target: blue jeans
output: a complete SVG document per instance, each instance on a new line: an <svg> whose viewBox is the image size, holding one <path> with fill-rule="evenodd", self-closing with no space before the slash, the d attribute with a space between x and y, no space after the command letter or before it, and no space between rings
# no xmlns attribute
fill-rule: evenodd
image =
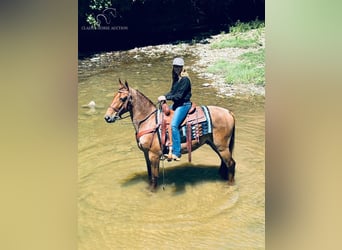
<svg viewBox="0 0 342 250"><path fill-rule="evenodd" d="M171 120L172 136L172 150L173 154L180 158L181 154L181 141L179 128L182 122L185 118L187 114L191 107L191 102L187 102L180 106L175 109L174 114L172 121Z"/></svg>

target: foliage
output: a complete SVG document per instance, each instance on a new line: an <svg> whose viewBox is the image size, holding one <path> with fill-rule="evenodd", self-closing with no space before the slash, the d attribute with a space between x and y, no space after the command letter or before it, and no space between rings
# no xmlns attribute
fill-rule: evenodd
<svg viewBox="0 0 342 250"><path fill-rule="evenodd" d="M229 32L233 34L236 34L245 32L254 29L258 29L266 27L264 21L261 21L257 19L256 20L249 22L240 22L240 20L237 21L234 25L229 28Z"/></svg>
<svg viewBox="0 0 342 250"><path fill-rule="evenodd" d="M112 4L111 0L90 0L89 7L94 10L102 10L111 6Z"/></svg>
<svg viewBox="0 0 342 250"><path fill-rule="evenodd" d="M196 34L202 37L200 42L206 42L202 39L222 30L227 30L229 26L239 20L236 26L241 30L244 26L240 23L253 20L258 16L262 21L265 16L265 0L190 0L78 0L78 16L79 38L79 51L100 51L133 48L139 46L173 42L177 40L189 40L194 39L193 43L197 42ZM119 32L119 27L125 27L124 31ZM93 32L94 28L102 32ZM257 27L253 23L252 27ZM121 39L117 39L119 35Z"/></svg>
<svg viewBox="0 0 342 250"><path fill-rule="evenodd" d="M101 11L112 6L112 0L89 0L89 8L96 13L96 11ZM87 23L91 25L95 30L97 28L101 25L97 22L99 21L93 16L96 14L92 13L91 14L85 13Z"/></svg>
<svg viewBox="0 0 342 250"><path fill-rule="evenodd" d="M264 22L260 21L257 19L254 21L243 23L244 22L237 21L234 26L230 27L230 33L231 35L229 39L224 39L220 41L213 43L211 46L212 49L233 48L256 48L260 45L258 41L265 27ZM253 37L248 37L246 36L246 32L251 30L256 30Z"/></svg>
<svg viewBox="0 0 342 250"><path fill-rule="evenodd" d="M142 2L141 0L106 0L79 0L79 23L80 25L84 25L89 24L95 29L100 26L97 19L96 18L97 15L103 13L101 12L108 8L113 8L117 10L119 14L128 11L131 7L133 3Z"/></svg>
<svg viewBox="0 0 342 250"><path fill-rule="evenodd" d="M132 17L136 20L132 24L139 26L139 28L143 27L147 24L151 25L155 28L160 27L165 30L195 28L221 26L224 24L230 24L239 19L244 20L251 20L258 16L264 18L264 0L210 0L206 1L200 0L191 0L186 1L182 0L79 0L79 25L94 24L94 18L106 8L115 8L120 14L124 18L124 22L129 22ZM237 22L237 27L243 26L241 22ZM246 8L251 10L246 12Z"/></svg>
<svg viewBox="0 0 342 250"><path fill-rule="evenodd" d="M86 20L95 30L99 25L99 24L95 18L94 18L93 14L86 14L87 18Z"/></svg>

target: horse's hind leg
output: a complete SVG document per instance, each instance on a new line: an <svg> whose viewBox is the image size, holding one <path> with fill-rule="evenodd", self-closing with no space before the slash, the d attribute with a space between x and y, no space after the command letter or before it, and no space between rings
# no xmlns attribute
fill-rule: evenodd
<svg viewBox="0 0 342 250"><path fill-rule="evenodd" d="M234 183L235 169L235 164L236 164L233 158L229 149L226 149L221 151L219 150L218 149L218 153L221 159L221 165L219 170L220 174L223 179L228 180L228 184L232 184Z"/></svg>
<svg viewBox="0 0 342 250"><path fill-rule="evenodd" d="M208 142L208 143L212 148L219 156L221 160L221 164L219 169L219 173L224 180L228 180L228 185L233 185L235 181L234 179L235 173L235 165L236 165L235 161L232 157L232 153L230 152L228 147L220 148L221 147L216 147L212 142Z"/></svg>
<svg viewBox="0 0 342 250"><path fill-rule="evenodd" d="M219 169L219 173L222 178L222 179L227 180L228 180L228 168L226 164L223 160L221 160L221 164Z"/></svg>
<svg viewBox="0 0 342 250"><path fill-rule="evenodd" d="M229 185L233 185L235 182L235 178L234 180L235 174L235 167L236 163L234 159L231 157L228 163L228 183Z"/></svg>
<svg viewBox="0 0 342 250"><path fill-rule="evenodd" d="M228 184L231 185L233 185L235 181L234 176L235 178L235 167L236 163L234 159L233 159L230 151L228 150L230 149L226 149L222 151L218 151L218 153L221 159L221 165L219 171L220 174L223 179L228 180Z"/></svg>

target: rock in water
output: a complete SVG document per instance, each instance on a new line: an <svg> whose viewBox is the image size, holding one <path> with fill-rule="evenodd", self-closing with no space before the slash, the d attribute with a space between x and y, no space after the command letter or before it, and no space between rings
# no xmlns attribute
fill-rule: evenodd
<svg viewBox="0 0 342 250"><path fill-rule="evenodd" d="M88 107L93 109L94 107L95 109L96 104L93 100L88 103Z"/></svg>

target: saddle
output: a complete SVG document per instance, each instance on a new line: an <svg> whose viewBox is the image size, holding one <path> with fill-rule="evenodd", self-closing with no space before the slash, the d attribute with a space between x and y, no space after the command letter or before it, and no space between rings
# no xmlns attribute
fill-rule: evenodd
<svg viewBox="0 0 342 250"><path fill-rule="evenodd" d="M188 112L187 115L183 121L180 126L180 130L186 131L186 140L188 155L188 159L191 163L191 149L193 137L198 142L202 131L199 124L207 121L207 118L202 108L194 103L192 103L191 107ZM171 111L168 105L164 101L161 105L160 122L161 126L160 127L160 134L161 144L166 151L167 155L167 159L168 161L172 160L172 133L170 125L173 117L173 111Z"/></svg>

